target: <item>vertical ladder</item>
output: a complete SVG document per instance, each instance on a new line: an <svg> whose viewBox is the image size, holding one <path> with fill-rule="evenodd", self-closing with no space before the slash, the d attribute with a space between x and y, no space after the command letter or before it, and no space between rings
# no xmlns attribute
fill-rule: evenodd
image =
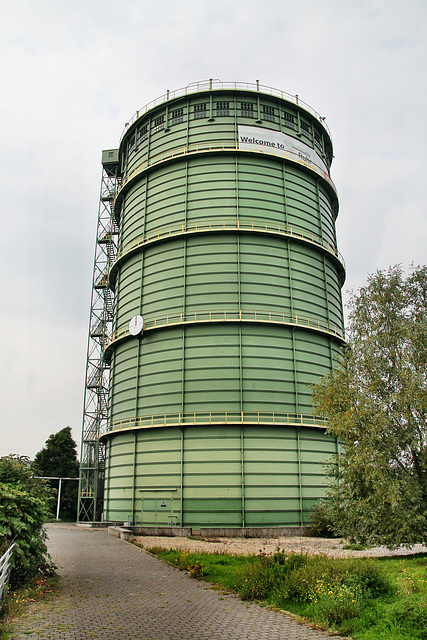
<svg viewBox="0 0 427 640"><path fill-rule="evenodd" d="M103 169L101 183L92 286L83 416L78 508L78 522L93 522L100 521L102 516L103 488L105 463L105 446L99 440L100 429L106 426L108 416L109 366L103 359L104 347L111 335L114 311L114 294L109 285L109 270L117 255L119 226L114 216L114 200L121 183L118 158L118 150L103 151L102 158Z"/></svg>

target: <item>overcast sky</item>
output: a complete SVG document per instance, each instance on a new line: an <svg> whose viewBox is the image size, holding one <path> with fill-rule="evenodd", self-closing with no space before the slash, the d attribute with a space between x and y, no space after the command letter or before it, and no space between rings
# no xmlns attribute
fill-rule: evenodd
<svg viewBox="0 0 427 640"><path fill-rule="evenodd" d="M208 79L262 83L299 96L325 117L333 135L335 159L331 171L341 201L337 227L339 248L347 263L345 291L365 285L367 274L391 264L425 264L427 227L424 157L427 149L427 71L427 0L157 0L0 0L0 83L1 277L0 455L15 453L32 457L43 446L48 436L69 425L79 443L81 427L91 283L101 172L101 149L116 148L124 125L137 110L169 89L184 87L191 82Z"/></svg>

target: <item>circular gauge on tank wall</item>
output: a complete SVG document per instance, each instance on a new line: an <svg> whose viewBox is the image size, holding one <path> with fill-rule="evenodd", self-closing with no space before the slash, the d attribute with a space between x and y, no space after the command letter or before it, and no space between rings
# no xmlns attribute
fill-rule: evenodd
<svg viewBox="0 0 427 640"><path fill-rule="evenodd" d="M142 332L144 324L144 321L142 316L140 315L136 315L130 320L129 325L129 331L131 335L135 336Z"/></svg>

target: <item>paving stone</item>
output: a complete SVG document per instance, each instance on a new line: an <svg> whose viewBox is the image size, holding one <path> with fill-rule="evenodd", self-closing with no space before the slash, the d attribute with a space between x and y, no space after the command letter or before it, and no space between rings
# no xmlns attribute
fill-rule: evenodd
<svg viewBox="0 0 427 640"><path fill-rule="evenodd" d="M59 591L51 598L31 606L25 616L18 621L11 636L13 640L259 640L331 640L340 638L299 623L282 613L271 611L255 604L241 601L237 596L221 593L154 558L135 546L109 535L106 530L82 528L72 525L54 523L48 525L49 549L53 559L58 565L61 578Z"/></svg>

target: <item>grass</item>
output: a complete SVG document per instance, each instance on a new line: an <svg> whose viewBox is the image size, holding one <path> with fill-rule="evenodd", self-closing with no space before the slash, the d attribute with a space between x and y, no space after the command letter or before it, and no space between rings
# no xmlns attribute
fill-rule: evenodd
<svg viewBox="0 0 427 640"><path fill-rule="evenodd" d="M9 589L6 594L3 600L1 614L0 640L7 640L12 637L13 628L13 624L16 619L24 613L26 607L29 603L38 601L54 591L58 583L58 575L40 578L35 581L15 590Z"/></svg>
<svg viewBox="0 0 427 640"><path fill-rule="evenodd" d="M427 640L427 554L381 558L333 559L322 556L309 556L305 554L287 554L279 550L274 555L242 556L233 556L221 554L191 553L155 548L149 550L160 558L189 573L192 577L205 579L221 588L238 593L242 599L259 601L302 617L312 623L358 640Z"/></svg>

